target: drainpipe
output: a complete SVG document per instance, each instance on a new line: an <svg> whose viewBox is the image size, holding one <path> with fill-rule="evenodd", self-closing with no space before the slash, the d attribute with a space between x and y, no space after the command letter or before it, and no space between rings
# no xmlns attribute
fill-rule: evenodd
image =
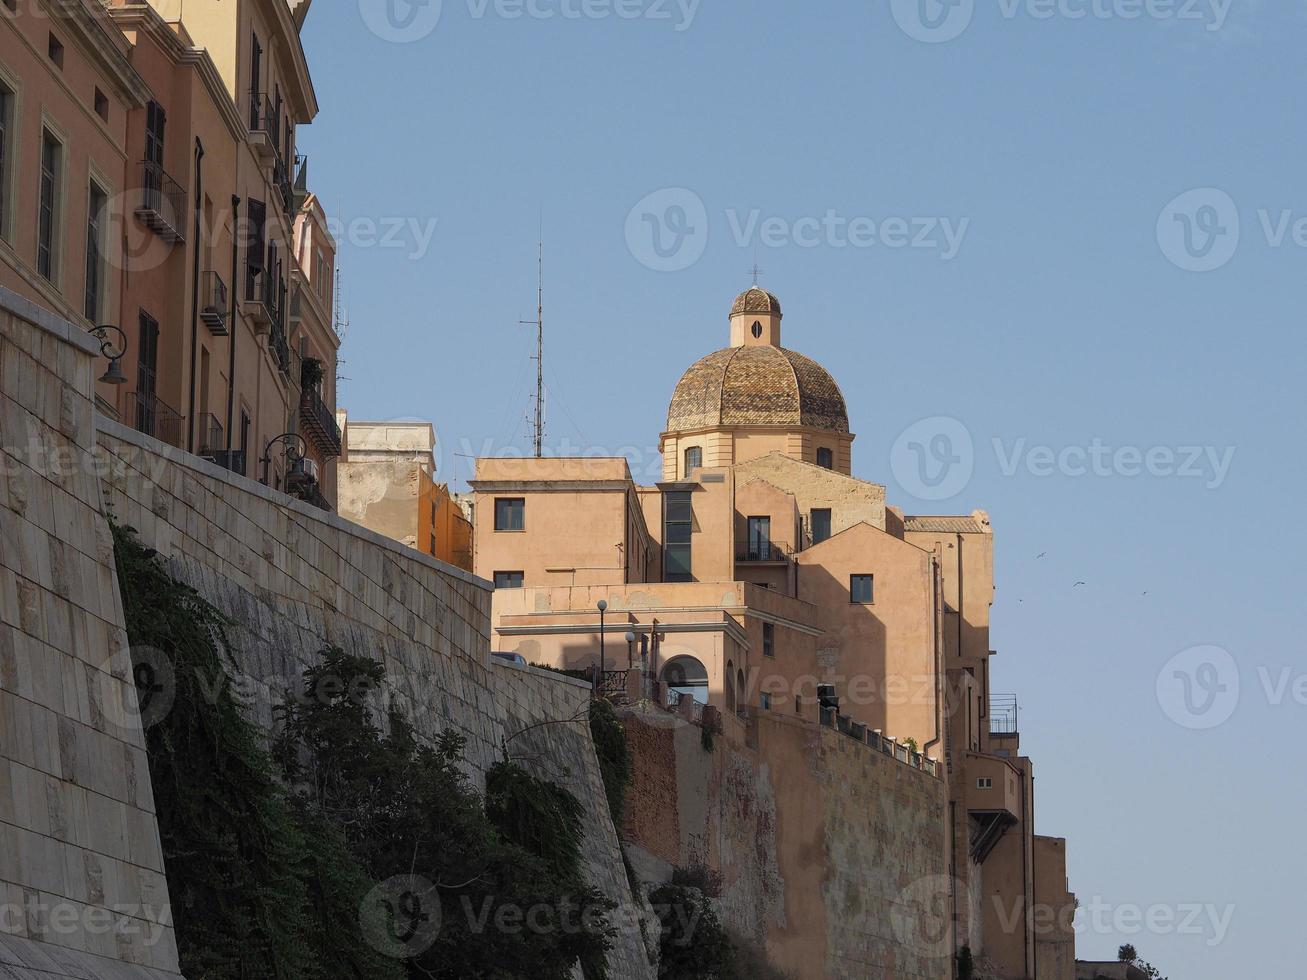
<svg viewBox="0 0 1307 980"><path fill-rule="evenodd" d="M196 369L197 361L200 278L201 210L203 198L202 185L202 162L205 150L198 136L195 142L195 154L194 175L195 185L194 198L192 291L193 295L191 323L190 380L187 444L187 451L193 453L195 448Z"/></svg>
<svg viewBox="0 0 1307 980"><path fill-rule="evenodd" d="M936 625L933 642L935 656L936 682L936 693L939 706L935 713L935 737L923 746L923 754L942 741L941 713L948 711L948 703L946 669L942 653L942 610L941 575L937 555L932 555L930 559L932 578L933 608L932 612Z"/></svg>
<svg viewBox="0 0 1307 980"><path fill-rule="evenodd" d="M226 418L226 444L228 467L231 470L231 455L233 440L236 342L238 329L237 312L237 283L240 240L241 236L240 211L242 200L239 196L232 195L231 202L233 216L231 260L231 282L229 293L231 300L229 339L229 357L228 392Z"/></svg>

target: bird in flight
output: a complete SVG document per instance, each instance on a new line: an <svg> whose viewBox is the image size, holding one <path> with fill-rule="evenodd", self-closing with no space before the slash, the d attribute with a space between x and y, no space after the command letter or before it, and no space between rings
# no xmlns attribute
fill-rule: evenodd
<svg viewBox="0 0 1307 980"><path fill-rule="evenodd" d="M1047 553L1048 552L1043 552L1036 556L1036 560L1042 559L1046 557Z"/></svg>
<svg viewBox="0 0 1307 980"><path fill-rule="evenodd" d="M1087 585L1087 583L1083 581L1079 581L1074 584L1073 588L1083 587Z"/></svg>

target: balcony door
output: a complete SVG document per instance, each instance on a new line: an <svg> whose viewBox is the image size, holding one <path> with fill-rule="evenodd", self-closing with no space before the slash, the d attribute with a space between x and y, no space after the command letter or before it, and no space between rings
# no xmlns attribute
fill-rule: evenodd
<svg viewBox="0 0 1307 980"><path fill-rule="evenodd" d="M158 322L142 310L139 319L137 402L136 429L152 436L156 426L156 395L159 330Z"/></svg>
<svg viewBox="0 0 1307 980"><path fill-rule="evenodd" d="M164 110L157 102L152 101L147 104L144 182L145 187L146 207L159 211L164 155L164 136L166 117Z"/></svg>
<svg viewBox="0 0 1307 980"><path fill-rule="evenodd" d="M770 560L771 552L770 517L748 517L748 556L750 560Z"/></svg>

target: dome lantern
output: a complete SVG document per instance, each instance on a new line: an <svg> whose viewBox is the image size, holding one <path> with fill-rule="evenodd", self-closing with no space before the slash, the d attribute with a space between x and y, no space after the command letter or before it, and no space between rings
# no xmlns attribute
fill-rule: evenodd
<svg viewBox="0 0 1307 980"><path fill-rule="evenodd" d="M778 348L781 344L781 321L783 317L780 303L775 295L755 285L738 296L733 304L730 316L732 347L768 346Z"/></svg>

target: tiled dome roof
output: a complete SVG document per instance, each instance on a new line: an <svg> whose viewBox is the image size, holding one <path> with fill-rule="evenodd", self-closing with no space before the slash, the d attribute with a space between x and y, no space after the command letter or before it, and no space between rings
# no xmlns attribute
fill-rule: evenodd
<svg viewBox="0 0 1307 980"><path fill-rule="evenodd" d="M667 431L672 432L709 428L756 425L813 427L847 433L849 428L845 399L831 375L816 362L793 351L765 345L726 348L702 358L685 373L677 385L669 409Z"/></svg>
<svg viewBox="0 0 1307 980"><path fill-rule="evenodd" d="M755 286L738 295L733 305L731 316L747 313L783 315L778 298L773 294L759 287Z"/></svg>

